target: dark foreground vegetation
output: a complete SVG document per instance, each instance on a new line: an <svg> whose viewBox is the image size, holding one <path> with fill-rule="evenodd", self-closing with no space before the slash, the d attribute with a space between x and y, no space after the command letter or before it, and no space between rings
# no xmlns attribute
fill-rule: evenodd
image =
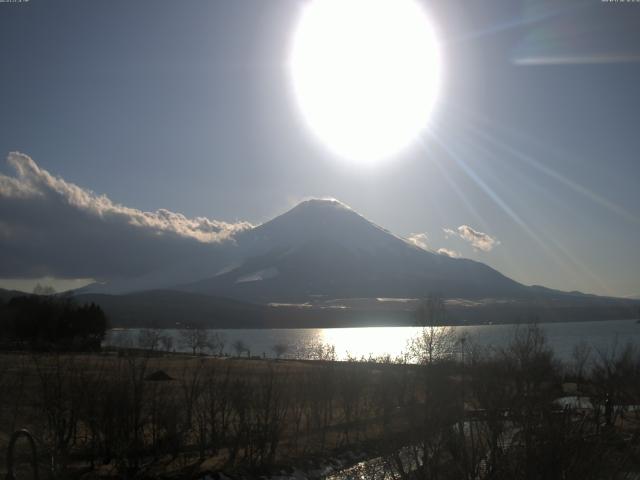
<svg viewBox="0 0 640 480"><path fill-rule="evenodd" d="M0 299L0 347L7 349L15 349L76 351L99 350L108 325L106 316L98 305L91 303L78 305L72 297L53 295L19 295L10 299L5 303Z"/></svg>
<svg viewBox="0 0 640 480"><path fill-rule="evenodd" d="M316 361L235 359L132 351L93 353L16 353L0 355L0 455L3 460L10 433L25 426L36 436L41 469L57 478L202 478L206 473L223 472L232 477L254 478L259 475L290 472L294 467L309 473L324 462L353 452L375 459L352 472L365 478L382 478L383 471L403 479L633 479L640 471L640 353L633 347L613 348L608 352L592 352L586 344L576 349L572 363L557 363L540 329L534 326L517 328L509 347L481 351L469 339L448 337L446 329L427 327L412 349L418 364L405 364L386 359L352 362L331 362L331 349L317 348Z"/></svg>

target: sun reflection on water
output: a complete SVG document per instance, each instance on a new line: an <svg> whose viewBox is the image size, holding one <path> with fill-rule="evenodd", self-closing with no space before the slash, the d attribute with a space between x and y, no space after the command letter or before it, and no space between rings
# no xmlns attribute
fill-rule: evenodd
<svg viewBox="0 0 640 480"><path fill-rule="evenodd" d="M324 344L335 346L335 351L337 359L367 359L391 355L391 359L404 358L407 353L409 343L416 334L418 329L411 327L362 327L358 328L325 329L319 330L319 336L318 340Z"/></svg>

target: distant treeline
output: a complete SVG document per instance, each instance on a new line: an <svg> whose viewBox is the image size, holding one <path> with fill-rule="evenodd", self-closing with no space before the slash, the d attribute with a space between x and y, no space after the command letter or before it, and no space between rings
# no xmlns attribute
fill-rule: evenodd
<svg viewBox="0 0 640 480"><path fill-rule="evenodd" d="M0 303L0 345L4 348L15 348L39 350L99 350L108 325L107 318L100 306L93 303L79 305L70 297L51 295L25 295L12 298L5 303Z"/></svg>

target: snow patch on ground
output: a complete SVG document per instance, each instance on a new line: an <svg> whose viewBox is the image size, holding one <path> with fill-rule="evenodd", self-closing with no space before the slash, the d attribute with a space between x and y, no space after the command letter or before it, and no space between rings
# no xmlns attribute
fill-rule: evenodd
<svg viewBox="0 0 640 480"><path fill-rule="evenodd" d="M286 303L272 302L267 304L269 305L267 306L276 308L281 307L287 307L306 308L312 308L313 306L309 303Z"/></svg>
<svg viewBox="0 0 640 480"><path fill-rule="evenodd" d="M242 276L237 279L235 283L240 283L253 282L265 280L270 279L276 277L279 273L278 269L274 267L270 267L265 269L264 269Z"/></svg>
<svg viewBox="0 0 640 480"><path fill-rule="evenodd" d="M379 302L389 302L406 303L413 302L417 300L418 299L412 298L396 298L378 297L376 300Z"/></svg>

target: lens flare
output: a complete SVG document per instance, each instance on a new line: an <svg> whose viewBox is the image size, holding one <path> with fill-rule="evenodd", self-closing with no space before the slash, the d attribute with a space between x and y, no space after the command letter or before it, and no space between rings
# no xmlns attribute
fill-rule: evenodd
<svg viewBox="0 0 640 480"><path fill-rule="evenodd" d="M290 61L294 92L304 118L311 129L330 149L341 157L362 163L369 163L392 156L410 144L426 126L434 105L440 81L440 60L437 42L425 12L412 0L313 0L304 8L295 33Z"/></svg>

